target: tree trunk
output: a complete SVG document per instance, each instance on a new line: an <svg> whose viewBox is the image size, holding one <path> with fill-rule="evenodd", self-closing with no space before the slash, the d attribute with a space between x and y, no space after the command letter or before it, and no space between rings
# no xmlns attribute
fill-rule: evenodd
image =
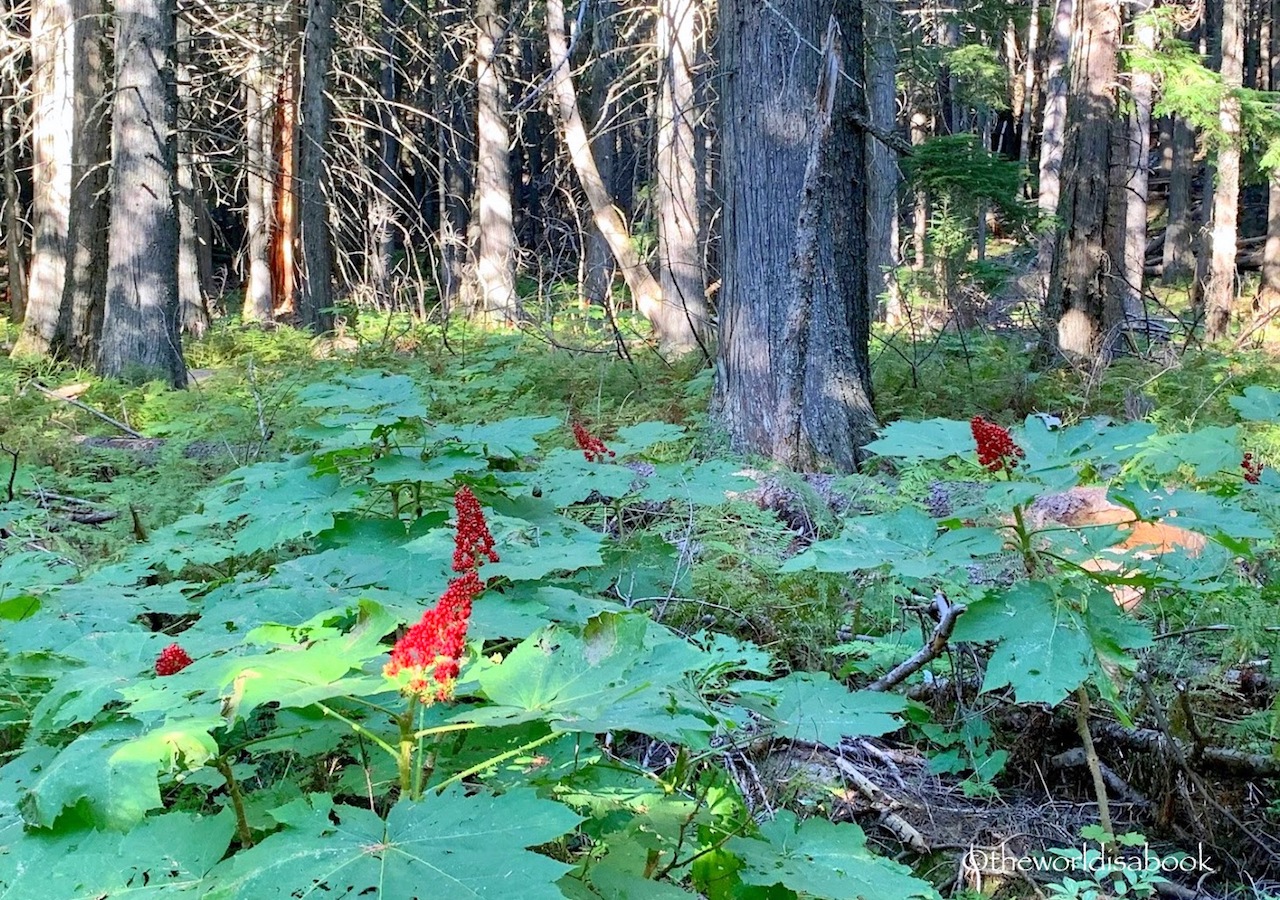
<svg viewBox="0 0 1280 900"><path fill-rule="evenodd" d="M116 73L112 120L112 194L110 210L109 265L99 368L102 375L134 381L164 380L176 387L185 386L186 375L180 347L178 295L178 229L176 167L175 11L167 0L117 0L115 54Z"/></svg>
<svg viewBox="0 0 1280 900"><path fill-rule="evenodd" d="M406 190L400 176L401 141L398 135L401 127L400 118L396 111L400 78L397 71L401 53L398 33L403 13L403 0L381 0L381 19L379 25L380 58L379 91L381 102L377 106L379 150L376 189L380 211L378 224L374 286L392 309L392 271L394 254L402 244L402 211L405 205Z"/></svg>
<svg viewBox="0 0 1280 900"><path fill-rule="evenodd" d="M661 0L658 10L657 40L660 65L660 89L657 123L656 194L659 246L659 273L663 297L686 317L688 330L704 350L710 321L699 237L701 229L698 202L698 174L696 156L698 134L692 70L698 36L698 4L693 0Z"/></svg>
<svg viewBox="0 0 1280 900"><path fill-rule="evenodd" d="M900 262L898 246L898 194L899 174L897 154L870 133L864 136L868 171L867 193L868 307L876 317L883 305L885 318L893 309L895 319L900 313L896 271ZM897 9L892 0L864 0L866 44L866 100L869 122L886 133L896 132Z"/></svg>
<svg viewBox="0 0 1280 900"><path fill-rule="evenodd" d="M1046 350L1056 348L1072 358L1092 360L1102 351L1102 338L1116 317L1116 311L1107 307L1112 292L1107 248L1116 225L1112 191L1119 189L1114 176L1122 167L1113 164L1113 124L1117 108L1115 92L1120 31L1119 0L1084 0L1073 45L1067 133L1064 147L1058 247L1053 259L1046 311L1052 331L1046 333Z"/></svg>
<svg viewBox="0 0 1280 900"><path fill-rule="evenodd" d="M1020 134L1019 155L1020 171L1028 178L1033 125L1037 102L1037 71L1040 29L1040 18L1041 0L1032 0L1029 21L1023 77L1023 103L1020 120Z"/></svg>
<svg viewBox="0 0 1280 900"><path fill-rule="evenodd" d="M458 302L463 288L467 254L467 236L472 192L471 166L474 156L472 133L474 111L469 100L473 82L464 68L466 42L463 36L467 15L464 0L444 0L435 12L440 50L436 57L438 66L434 80L434 104L443 121L437 130L436 162L440 172L437 200L439 221L437 235L440 259L439 291L446 312Z"/></svg>
<svg viewBox="0 0 1280 900"><path fill-rule="evenodd" d="M866 249L866 166L863 137L852 124L859 90L833 64L843 47L845 72L862 72L862 8L858 0L776 2L766 10L751 0L728 0L721 8L723 198L723 279L714 412L737 449L771 457L784 464L806 468L824 464L851 471L875 424L870 398ZM829 45L823 60L795 47ZM828 26L828 17L843 29L843 41Z"/></svg>
<svg viewBox="0 0 1280 900"><path fill-rule="evenodd" d="M632 243L628 228L597 168L579 110L571 74L566 41L563 0L547 0L546 19L552 76L552 93L562 135L572 165L591 206L596 227L607 240L638 309L652 324L663 350L677 355L697 349L698 345L689 316L675 298L664 298L661 287Z"/></svg>
<svg viewBox="0 0 1280 900"><path fill-rule="evenodd" d="M1167 202L1167 227L1163 251L1162 284L1172 284L1193 274L1194 270L1193 247L1194 228L1191 204L1192 188L1195 172L1195 133L1193 127L1183 119L1175 116L1172 121L1169 187Z"/></svg>
<svg viewBox="0 0 1280 900"><path fill-rule="evenodd" d="M1135 70L1131 74L1131 94L1132 108L1129 115L1127 146L1127 184L1123 192L1125 212L1122 295L1121 301L1125 315L1130 319L1143 317L1144 308L1143 291L1147 237L1148 196L1151 116L1154 84L1151 74ZM1135 0L1130 9L1135 21L1133 39L1135 44L1149 52L1155 47L1155 26L1145 15L1152 7L1152 0Z"/></svg>
<svg viewBox="0 0 1280 900"><path fill-rule="evenodd" d="M1223 338L1229 325L1235 297L1238 206L1240 186L1241 110L1239 97L1230 89L1242 87L1243 71L1243 39L1242 0L1224 0L1222 8L1222 78L1228 90L1220 102L1219 122L1223 137L1217 160L1217 179L1213 199L1211 258L1205 294L1206 336L1211 339Z"/></svg>
<svg viewBox="0 0 1280 900"><path fill-rule="evenodd" d="M24 329L14 349L15 356L65 354L77 363L90 364L99 335L105 275L101 264L104 254L107 147L102 43L101 0L37 0L32 9L32 135L33 157L32 248Z"/></svg>
<svg viewBox="0 0 1280 900"><path fill-rule="evenodd" d="M335 0L307 0L303 47L303 80L300 100L301 130L298 158L298 201L303 270L298 299L298 314L303 325L317 332L331 330L333 323L333 266L329 209L330 181L326 170L328 133L331 119L330 104L326 96L332 62Z"/></svg>
<svg viewBox="0 0 1280 900"><path fill-rule="evenodd" d="M13 98L3 109L0 136L2 145L5 213L4 224L6 263L8 274L8 292L10 304L10 321L21 323L25 315L28 294L27 265L24 246L25 229L20 209L22 200L18 180L18 142L20 138L20 106L14 84L7 78L3 82L3 95Z"/></svg>
<svg viewBox="0 0 1280 900"><path fill-rule="evenodd" d="M476 276L480 302L485 316L497 321L515 322L520 317L515 287L515 266L516 244L510 170L509 131L505 115L505 80L500 69L505 26L498 0L479 0L477 11L477 87L478 91L476 205L471 221L476 230Z"/></svg>
<svg viewBox="0 0 1280 900"><path fill-rule="evenodd" d="M589 102L594 120L592 152L607 189L611 190L616 178L616 137L618 102L616 89L619 70L616 60L616 27L615 20L618 10L616 0L599 0L593 13ZM615 273L615 264L608 242L592 222L584 231L583 267L584 271L582 291L584 301L600 305L610 302Z"/></svg>
<svg viewBox="0 0 1280 900"><path fill-rule="evenodd" d="M205 302L203 280L201 276L199 221L201 201L199 197L192 153L192 138L187 124L191 113L191 38L189 22L181 15L177 19L177 77L178 109L181 122L177 134L177 168L179 229L180 235L178 268L179 320L183 331L199 338L209 326L209 314Z"/></svg>
<svg viewBox="0 0 1280 900"><path fill-rule="evenodd" d="M272 148L276 178L272 192L275 201L274 226L271 232L268 251L272 278L273 316L277 318L291 318L297 313L297 264L298 224L297 181L299 59L295 37L297 33L297 8L295 0L286 0L275 22L275 39L280 49Z"/></svg>
<svg viewBox="0 0 1280 900"><path fill-rule="evenodd" d="M1262 280L1258 311L1266 316L1280 308L1280 170L1273 170L1269 180L1267 233L1262 268ZM1280 0L1270 0L1269 6L1270 16L1268 48L1268 90L1274 91L1280 90Z"/></svg>
<svg viewBox="0 0 1280 900"><path fill-rule="evenodd" d="M262 49L253 55L251 65L245 73L245 168L247 203L246 217L248 280L245 292L242 316L245 322L265 323L272 321L274 312L270 250L270 239L274 215L273 189L275 184L275 158L272 152L272 135L275 112L274 62L267 48L272 44L272 31L265 0L258 0L253 29L256 41Z"/></svg>
<svg viewBox="0 0 1280 900"><path fill-rule="evenodd" d="M1046 72L1046 88L1040 151L1037 206L1040 218L1055 224L1042 232L1038 244L1037 267L1038 292L1042 298L1047 298L1051 273L1056 255L1058 238L1057 218L1061 196L1061 181L1067 122L1067 102L1069 87L1067 64L1070 55L1075 13L1075 0L1057 0L1049 39Z"/></svg>

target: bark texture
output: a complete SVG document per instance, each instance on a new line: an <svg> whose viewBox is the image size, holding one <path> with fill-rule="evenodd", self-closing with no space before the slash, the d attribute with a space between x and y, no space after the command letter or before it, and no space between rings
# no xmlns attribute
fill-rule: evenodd
<svg viewBox="0 0 1280 900"><path fill-rule="evenodd" d="M164 380L176 387L185 386L186 376L179 339L176 150L177 93L174 74L175 18L173 6L163 0L118 0L116 7L115 71L116 76L112 117L112 191L106 302L99 367L101 374L133 381Z"/></svg>
<svg viewBox="0 0 1280 900"><path fill-rule="evenodd" d="M1053 223L1054 227L1045 229L1039 240L1037 263L1038 286L1041 296L1047 297L1051 273L1058 244L1056 219L1059 209L1064 148L1066 136L1069 83L1067 65L1070 55L1077 0L1057 0L1049 35L1046 69L1046 84L1039 166L1039 176L1037 206L1041 219Z"/></svg>
<svg viewBox="0 0 1280 900"><path fill-rule="evenodd" d="M330 181L326 170L327 156L326 144L331 118L330 104L326 94L332 65L335 0L307 0L303 47L304 73L300 99L301 113L300 141L298 157L298 201L303 270L298 299L298 317L304 325L315 331L328 331L333 325L333 275L332 238L329 217Z"/></svg>
<svg viewBox="0 0 1280 900"><path fill-rule="evenodd" d="M900 262L898 227L898 198L899 174L897 153L871 134L864 135L868 171L867 186L868 307L875 316L883 305L885 314L900 307L895 271ZM896 132L897 9L893 0L863 0L865 8L866 34L865 82L868 119L872 125L887 133Z"/></svg>
<svg viewBox="0 0 1280 900"><path fill-rule="evenodd" d="M851 120L861 94L843 74L832 71L830 60L794 48L821 45L832 20L842 32L831 44L846 73L861 71L862 9L857 0L823 2L728 0L722 8L721 115L723 190L723 280L714 413L738 450L760 453L801 469L825 464L849 471L857 466L859 446L869 438L875 423L870 401L866 245L866 144ZM821 111L830 103L829 125Z"/></svg>
<svg viewBox="0 0 1280 900"><path fill-rule="evenodd" d="M1115 95L1120 34L1119 0L1083 0L1074 33L1066 137L1063 153L1062 192L1058 208L1060 226L1052 266L1046 308L1048 322L1047 341L1070 358L1092 360L1102 352L1105 332L1119 317L1116 309L1108 309L1108 298L1115 296L1107 250L1124 206L1114 203L1115 172L1124 172L1113 158L1117 104Z"/></svg>
<svg viewBox="0 0 1280 900"><path fill-rule="evenodd" d="M657 129L656 196L659 231L659 271L661 291L669 306L685 316L687 329L680 329L681 338L692 337L704 348L710 325L699 236L701 232L698 198L697 140L695 97L692 69L698 39L698 6L695 0L660 0L657 34L661 73ZM682 353L695 348L683 344L672 348Z"/></svg>
<svg viewBox="0 0 1280 900"><path fill-rule="evenodd" d="M485 315L496 320L517 321L519 313L515 288L516 250L509 150L510 136L505 114L505 89L502 71L502 44L505 27L498 0L479 0L477 8L477 88L478 92L476 204L471 223L476 230L476 274L480 304Z"/></svg>
<svg viewBox="0 0 1280 900"><path fill-rule="evenodd" d="M1228 90L1220 101L1219 124L1222 140L1217 159L1217 175L1213 198L1211 255L1204 299L1206 336L1213 340L1225 335L1231 318L1236 292L1236 262L1241 150L1241 99L1230 89L1241 87L1243 82L1243 17L1242 0L1224 0L1222 7L1222 56L1221 75Z"/></svg>

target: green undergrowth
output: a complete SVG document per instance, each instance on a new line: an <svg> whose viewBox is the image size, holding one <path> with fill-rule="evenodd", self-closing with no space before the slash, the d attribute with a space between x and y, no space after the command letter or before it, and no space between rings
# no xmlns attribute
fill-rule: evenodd
<svg viewBox="0 0 1280 900"><path fill-rule="evenodd" d="M1011 794L1038 774L1050 729L1016 752L992 711L1010 703L1064 717L1084 697L1122 722L1133 720L1163 699L1177 682L1202 709L1199 739L1267 757L1280 748L1280 705L1211 706L1216 673L1276 653L1274 547L1280 515L1279 393L1260 357L1187 358L1175 372L1123 361L1094 389L1070 372L1028 376L1014 338L945 338L912 374L882 354L876 376L886 420L863 473L824 481L760 472L725 454L704 423L711 377L692 363L673 367L637 347L628 361L594 347L555 350L535 335L492 335L364 318L344 345L220 325L189 351L203 378L187 392L122 387L45 365L0 364L2 444L19 451L14 500L0 505L0 896L107 897L132 889L215 897L433 895L443 882L490 896L597 898L936 897L927 868L879 830L782 813L760 824L735 767L780 743L837 748L843 739L884 737L926 753L932 771L973 799ZM406 700L407 681L384 674L392 645L450 585L464 487L479 498L499 559L484 565L459 673L439 703ZM1068 526L1031 517L1038 497L1097 483L1144 522L1177 522L1203 545L1124 555L1125 530L1112 525ZM119 437L119 429L33 388L87 382L79 400L164 443L156 447L86 446L77 437ZM968 417L999 413L1021 455L983 464ZM919 651L957 603L953 648L889 685L874 684ZM119 513L100 525L73 524L67 496ZM1149 422L1124 421L1124 394L1140 389L1156 401ZM938 679L975 680L983 693L927 699ZM596 457L576 449L571 425L580 423L617 455ZM194 661L173 675L157 675L156 660L174 642ZM1112 593L1137 588L1142 604L1124 613ZM1280 809L1251 811L1278 828ZM48 878L71 853L76 871ZM1240 468L1247 451L1264 467Z"/></svg>

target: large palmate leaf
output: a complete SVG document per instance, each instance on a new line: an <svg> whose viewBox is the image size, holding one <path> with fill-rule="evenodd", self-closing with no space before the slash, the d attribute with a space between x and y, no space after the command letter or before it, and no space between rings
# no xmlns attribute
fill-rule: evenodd
<svg viewBox="0 0 1280 900"><path fill-rule="evenodd" d="M965 614L959 619L952 639L956 641L999 641L989 661L983 684L984 691L1011 686L1019 702L1038 702L1056 705L1091 676L1103 674L1106 666L1131 666L1131 652L1150 644L1150 633L1138 622L1121 616L1110 594L1102 590L1072 597L1069 592L1076 589L1068 584L1057 586L1042 582L1024 582L970 604ZM1055 587L1063 591L1072 602L1057 595Z"/></svg>
<svg viewBox="0 0 1280 900"><path fill-rule="evenodd" d="M217 744L208 733L224 724L215 716L167 721L160 727L147 731L139 723L127 721L114 722L88 731L35 770L26 783L27 791L21 801L22 812L30 823L51 828L63 810L77 805L89 822L99 826L122 831L139 824L149 810L162 806L157 777L162 773L176 773L201 765L217 753Z"/></svg>
<svg viewBox="0 0 1280 900"><path fill-rule="evenodd" d="M849 572L886 566L894 573L904 577L925 578L971 564L978 558L1000 552L1005 541L997 530L986 528L960 528L940 531L934 519L913 508L904 508L889 514L856 517L848 520L842 533L836 538L817 542L785 563L781 571L791 572L813 569L824 572Z"/></svg>
<svg viewBox="0 0 1280 900"><path fill-rule="evenodd" d="M375 420L377 424L386 424L398 419L425 416L426 410L417 387L409 377L376 371L366 371L328 377L325 381L311 384L298 393L296 400L299 406L332 411L360 413L363 420Z"/></svg>
<svg viewBox="0 0 1280 900"><path fill-rule="evenodd" d="M906 701L897 695L864 691L852 692L825 673L794 673L774 681L745 681L734 683L731 689L738 693L741 705L760 713L772 721L778 734L791 738L814 742L834 747L845 737L881 735L898 729L902 723L894 716L906 709Z"/></svg>
<svg viewBox="0 0 1280 900"><path fill-rule="evenodd" d="M1239 428L1235 426L1226 427L1210 426L1185 434L1156 435L1148 438L1136 455L1136 460L1149 466L1156 475L1163 476L1173 475L1184 466L1191 468L1198 478L1209 478L1221 472L1237 470L1241 457L1239 446Z"/></svg>
<svg viewBox="0 0 1280 900"><path fill-rule="evenodd" d="M675 686L686 674L707 664L702 652L677 639L642 615L605 613L590 621L581 634L560 626L549 627L527 638L498 665L484 670L478 677L480 687L493 704L462 713L467 721L496 724L543 720L557 730L595 733L610 730L630 730L675 740L687 740L691 733L710 732L711 726L687 707L682 709L676 699Z"/></svg>
<svg viewBox="0 0 1280 900"><path fill-rule="evenodd" d="M189 897L227 850L236 824L230 808L213 817L178 812L149 817L125 834L84 828L20 833L0 837L5 850L0 853L0 900L86 900L90 898L162 898L183 894Z"/></svg>
<svg viewBox="0 0 1280 900"><path fill-rule="evenodd" d="M738 874L744 883L761 886L782 885L804 896L845 900L903 900L914 897L929 898L938 896L929 883L913 877L907 867L871 853L867 848L865 835L855 823L833 823L819 817L799 822L793 812L780 811L773 820L761 826L759 838L734 837L728 842L727 849L739 855L744 865Z"/></svg>
<svg viewBox="0 0 1280 900"><path fill-rule="evenodd" d="M1245 389L1242 396L1231 397L1228 401L1245 420L1271 422L1280 421L1280 391L1257 385L1252 385Z"/></svg>
<svg viewBox="0 0 1280 900"><path fill-rule="evenodd" d="M867 444L864 449L878 455L913 460L939 460L976 452L976 445L969 422L937 418L919 422L897 421L881 429L879 438Z"/></svg>
<svg viewBox="0 0 1280 900"><path fill-rule="evenodd" d="M437 437L455 440L464 445L478 448L491 457L517 458L533 453L537 448L537 437L563 426L562 420L552 417L516 417L488 424L442 425L436 428Z"/></svg>
<svg viewBox="0 0 1280 900"><path fill-rule="evenodd" d="M1147 491L1136 488L1126 488L1114 492L1113 496L1120 502L1132 507L1140 517L1147 520L1162 519L1168 524L1196 531L1216 539L1236 542L1236 546L1243 549L1239 542L1249 539L1265 539L1273 537L1273 532L1256 513L1244 509L1233 500L1190 490L1159 490Z"/></svg>
<svg viewBox="0 0 1280 900"><path fill-rule="evenodd" d="M501 796L467 796L459 789L415 803L404 799L393 807L385 821L366 809L333 804L325 794L294 801L272 813L286 827L247 851L241 851L212 872L207 900L239 900L320 896L337 900L365 897L398 900L429 898L517 897L530 900L561 900L555 881L571 867L523 849L553 841L574 827L580 818L560 803L540 799L530 790L516 790Z"/></svg>

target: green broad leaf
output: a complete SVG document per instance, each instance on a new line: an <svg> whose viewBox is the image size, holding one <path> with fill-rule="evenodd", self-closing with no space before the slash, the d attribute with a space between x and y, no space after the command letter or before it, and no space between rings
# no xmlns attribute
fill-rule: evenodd
<svg viewBox="0 0 1280 900"><path fill-rule="evenodd" d="M792 811L780 811L773 820L762 825L759 838L734 837L725 847L740 857L744 865L738 875L746 885L782 885L802 895L837 900L902 900L913 897L934 898L937 894L928 882L915 878L907 867L874 854L867 848L865 833L854 823L833 823L824 819L814 818L800 822Z"/></svg>
<svg viewBox="0 0 1280 900"><path fill-rule="evenodd" d="M341 375L330 375L323 381L311 384L299 392L295 402L303 407L364 413L364 421L376 419L375 424L388 423L401 418L424 417L427 412L418 388L408 376L371 371Z"/></svg>
<svg viewBox="0 0 1280 900"><path fill-rule="evenodd" d="M217 745L208 732L225 724L217 717L166 721L161 727L147 731L138 722L115 722L87 731L37 770L29 780L20 804L25 820L40 827L52 827L64 809L77 806L91 824L118 831L128 830L143 820L147 812L162 805L157 778L160 773L173 774L201 765L217 753Z"/></svg>
<svg viewBox="0 0 1280 900"><path fill-rule="evenodd" d="M880 431L880 437L866 445L864 449L881 456L911 460L940 460L975 453L976 445L969 422L936 418L919 422L903 421L894 422Z"/></svg>
<svg viewBox="0 0 1280 900"><path fill-rule="evenodd" d="M549 453L536 476L522 476L540 489L544 498L556 507L563 508L593 498L617 498L629 494L637 476L631 469L619 464L587 461L579 451L559 449Z"/></svg>
<svg viewBox="0 0 1280 900"><path fill-rule="evenodd" d="M561 419L552 417L517 417L481 425L442 425L435 430L438 437L457 440L465 445L479 448L490 457L518 458L534 453L538 448L537 438L551 431L562 427Z"/></svg>
<svg viewBox="0 0 1280 900"><path fill-rule="evenodd" d="M730 688L739 694L739 704L772 720L776 732L783 736L837 747L844 737L877 736L897 730L903 723L896 717L906 709L906 700L894 694L862 691L852 692L825 673L794 673L774 681L743 681L734 683Z"/></svg>
<svg viewBox="0 0 1280 900"><path fill-rule="evenodd" d="M999 641L989 661L982 689L988 691L1011 686L1019 702L1057 704L1095 672L1095 651L1087 630L1079 615L1057 601L1052 586L1041 582L1025 582L1001 592L994 592L971 604L959 619L952 640L958 642Z"/></svg>
<svg viewBox="0 0 1280 900"><path fill-rule="evenodd" d="M615 441L609 443L610 448L620 455L640 453L659 443L676 441L683 438L688 430L684 427L663 422L651 421L618 428Z"/></svg>
<svg viewBox="0 0 1280 900"><path fill-rule="evenodd" d="M42 588L65 583L76 574L76 569L60 557L48 552L24 551L7 553L0 561L0 601L8 601L17 596L43 592ZM11 617L0 614L4 618Z"/></svg>
<svg viewBox="0 0 1280 900"><path fill-rule="evenodd" d="M660 849L648 845L652 842L637 839L642 836L630 831L611 833L605 836L608 851L603 858L591 864L585 873L597 895L605 900L688 900L699 896L668 882L645 877L644 873L651 864L650 853Z"/></svg>
<svg viewBox="0 0 1280 900"><path fill-rule="evenodd" d="M1239 448L1239 426L1224 427L1212 426L1185 434L1156 435L1149 438L1135 456L1135 461L1145 464L1158 476L1174 475L1184 466L1192 468L1198 478L1209 478L1223 472L1238 473L1242 454Z"/></svg>
<svg viewBox="0 0 1280 900"><path fill-rule="evenodd" d="M755 480L739 474L742 468L740 464L724 460L710 460L699 464L662 463L655 466L653 475L643 476L644 485L635 495L638 499L657 502L672 501L686 507L690 505L703 507L719 505L729 501L732 495L756 488ZM687 508L682 511L687 515Z"/></svg>
<svg viewBox="0 0 1280 900"><path fill-rule="evenodd" d="M488 469L489 460L480 452L461 449L447 449L441 452L414 453L391 453L373 460L369 476L373 482L380 484L444 482L453 479L460 473L471 473Z"/></svg>
<svg viewBox="0 0 1280 900"><path fill-rule="evenodd" d="M630 730L675 740L712 729L708 722L681 708L674 697L676 683L704 663L701 652L666 633L645 615L604 613L588 623L581 635L561 626L550 626L524 640L498 665L485 669L478 678L480 688L493 704L462 712L457 719L485 724L512 724L540 720L549 723L553 730L597 733L610 730Z"/></svg>
<svg viewBox="0 0 1280 900"><path fill-rule="evenodd" d="M1251 421L1280 422L1280 391L1257 385L1252 385L1245 389L1242 396L1231 397L1227 401L1233 406L1244 420Z"/></svg>
<svg viewBox="0 0 1280 900"><path fill-rule="evenodd" d="M501 561L484 565L483 574L486 578L503 576L513 581L535 581L557 572L568 572L601 565L602 535L571 519L563 517L537 524L495 515L489 522ZM421 545L415 542L405 547L412 552Z"/></svg>
<svg viewBox="0 0 1280 900"><path fill-rule="evenodd" d="M855 517L847 520L844 530L838 538L817 542L782 565L781 572L792 572L814 569L821 572L847 572L885 567L901 577L925 578L973 563L977 558L1001 552L1005 542L998 530L987 528L961 528L939 531L936 521L915 508L904 508L888 514Z"/></svg>
<svg viewBox="0 0 1280 900"><path fill-rule="evenodd" d="M191 896L228 848L236 826L230 809L209 817L180 812L147 817L125 834L88 828L30 831L0 838L5 850L0 853L0 900L36 898L43 900L83 900L91 898Z"/></svg>
<svg viewBox="0 0 1280 900"><path fill-rule="evenodd" d="M1194 531L1219 540L1225 539L1237 541L1272 539L1274 533L1257 514L1243 508L1234 500L1192 490L1160 490L1146 491L1136 488L1121 488L1112 495L1118 502L1131 507L1144 520L1162 519L1166 524Z"/></svg>
<svg viewBox="0 0 1280 900"><path fill-rule="evenodd" d="M403 799L393 807L385 821L366 809L332 804L328 795L315 795L292 802L274 813L286 827L213 869L205 897L210 900L260 899L310 896L403 898L447 896L462 897L517 897L530 900L562 900L555 882L571 867L525 849L553 841L575 827L580 818L561 804L539 798L530 790L519 789L497 797L480 794L469 797L456 788L417 803Z"/></svg>

